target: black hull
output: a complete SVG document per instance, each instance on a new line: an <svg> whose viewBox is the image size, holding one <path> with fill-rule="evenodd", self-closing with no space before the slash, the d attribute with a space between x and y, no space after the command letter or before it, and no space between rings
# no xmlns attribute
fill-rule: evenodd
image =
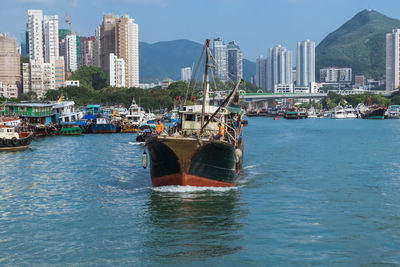
<svg viewBox="0 0 400 267"><path fill-rule="evenodd" d="M23 150L28 148L33 138L33 134L31 134L27 137L18 139L1 139L0 137L0 151L14 151Z"/></svg>
<svg viewBox="0 0 400 267"><path fill-rule="evenodd" d="M378 108L364 114L363 118L366 119L383 119L385 118L385 114L386 110L385 108Z"/></svg>
<svg viewBox="0 0 400 267"><path fill-rule="evenodd" d="M211 142L203 146L199 149L190 154L187 158L179 158L177 154L169 146L169 145L159 141L155 138L151 138L146 143L149 152L150 162L150 172L152 180L154 186L167 185L183 185L206 186L233 186L237 178L241 163L241 157L237 163L235 151L237 149L232 145L221 142ZM189 162L184 167L182 162ZM195 139L193 142L198 143Z"/></svg>

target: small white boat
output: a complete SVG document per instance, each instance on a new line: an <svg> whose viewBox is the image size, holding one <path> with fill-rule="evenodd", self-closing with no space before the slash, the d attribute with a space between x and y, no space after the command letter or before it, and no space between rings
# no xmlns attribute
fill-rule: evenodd
<svg viewBox="0 0 400 267"><path fill-rule="evenodd" d="M347 118L346 113L346 112L342 106L336 106L335 108L330 111L329 117L333 119L345 119Z"/></svg>
<svg viewBox="0 0 400 267"><path fill-rule="evenodd" d="M356 109L354 109L352 105L347 105L344 109L346 113L346 118L349 119L353 119L358 118Z"/></svg>

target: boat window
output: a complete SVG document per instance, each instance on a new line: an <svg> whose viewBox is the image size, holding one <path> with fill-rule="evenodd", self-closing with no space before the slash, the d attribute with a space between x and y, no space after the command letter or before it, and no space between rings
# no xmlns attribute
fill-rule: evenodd
<svg viewBox="0 0 400 267"><path fill-rule="evenodd" d="M186 121L195 121L195 115L191 114L187 114L186 117Z"/></svg>

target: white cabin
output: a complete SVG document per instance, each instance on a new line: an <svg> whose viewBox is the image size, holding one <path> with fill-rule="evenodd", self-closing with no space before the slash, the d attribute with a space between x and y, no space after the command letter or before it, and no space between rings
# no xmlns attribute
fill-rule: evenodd
<svg viewBox="0 0 400 267"><path fill-rule="evenodd" d="M184 106L182 110L178 111L181 115L182 121L182 133L185 135L190 135L200 130L201 128L201 123L202 105L193 105L191 106ZM224 127L224 129L227 122L228 110L225 108L221 108L218 114L214 118L214 120L207 125L204 132L208 132L214 134L218 133L218 123L221 122ZM216 106L211 106L207 105L205 108L205 114L204 123L217 111L218 107Z"/></svg>
<svg viewBox="0 0 400 267"><path fill-rule="evenodd" d="M15 138L14 137L18 139L19 137L19 133L15 132L15 129L12 127L0 127L0 138L9 139Z"/></svg>

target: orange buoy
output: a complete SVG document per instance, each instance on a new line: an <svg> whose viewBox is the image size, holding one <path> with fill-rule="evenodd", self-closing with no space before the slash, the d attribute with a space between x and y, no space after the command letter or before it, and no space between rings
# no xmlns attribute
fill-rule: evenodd
<svg viewBox="0 0 400 267"><path fill-rule="evenodd" d="M274 117L274 120L277 120L277 117Z"/></svg>

